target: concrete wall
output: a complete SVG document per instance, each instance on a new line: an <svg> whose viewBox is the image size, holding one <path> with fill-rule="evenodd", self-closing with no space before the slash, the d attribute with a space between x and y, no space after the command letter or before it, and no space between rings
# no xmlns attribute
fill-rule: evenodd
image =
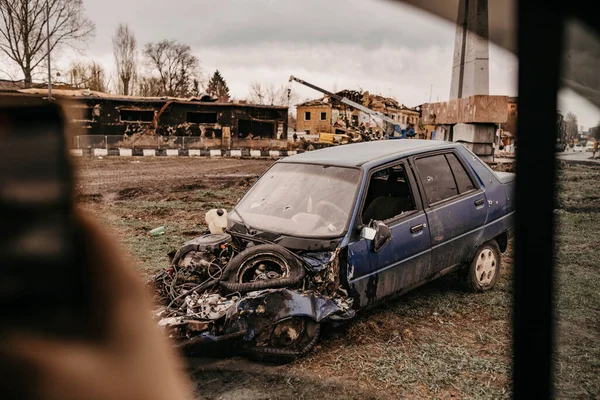
<svg viewBox="0 0 600 400"><path fill-rule="evenodd" d="M424 124L432 124L436 125L443 124L470 123L507 123L508 96L491 96L477 95L466 98L456 99L446 102L424 104L422 107L422 119Z"/></svg>

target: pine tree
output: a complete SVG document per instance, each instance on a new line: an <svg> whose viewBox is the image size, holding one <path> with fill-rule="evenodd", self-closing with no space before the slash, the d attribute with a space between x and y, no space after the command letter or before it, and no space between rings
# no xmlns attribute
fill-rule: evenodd
<svg viewBox="0 0 600 400"><path fill-rule="evenodd" d="M219 102L228 102L230 99L229 89L225 80L218 70L216 70L210 79L207 88L207 94L213 98L217 98Z"/></svg>

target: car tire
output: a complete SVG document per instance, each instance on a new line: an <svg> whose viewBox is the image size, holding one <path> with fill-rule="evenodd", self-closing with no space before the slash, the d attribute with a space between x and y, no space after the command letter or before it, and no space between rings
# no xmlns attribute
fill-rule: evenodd
<svg viewBox="0 0 600 400"><path fill-rule="evenodd" d="M230 293L235 292L244 293L259 290L289 287L300 283L305 277L304 265L288 250L281 246L272 244L265 244L251 247L243 251L234 257L223 272L222 278L220 284L223 290ZM261 263L270 264L285 270L285 276L278 276L272 279L257 281L250 281L245 278L247 271L252 275L252 267ZM250 267L246 272L245 267Z"/></svg>
<svg viewBox="0 0 600 400"><path fill-rule="evenodd" d="M501 254L498 243L494 240L482 244L477 250L474 257L469 265L466 280L468 287L471 291L478 292L484 292L493 288L499 279L501 268Z"/></svg>
<svg viewBox="0 0 600 400"><path fill-rule="evenodd" d="M291 318L294 320L302 320L303 326L302 332L294 344L277 343L279 340L271 341L269 346L263 346L247 345L244 347L245 351L259 361L265 361L280 364L286 364L292 362L298 358L303 356L310 352L315 346L319 339L321 328L321 324L311 319L306 317L302 318ZM271 339L277 327L281 322L272 326ZM291 319L286 320L282 322L285 323Z"/></svg>

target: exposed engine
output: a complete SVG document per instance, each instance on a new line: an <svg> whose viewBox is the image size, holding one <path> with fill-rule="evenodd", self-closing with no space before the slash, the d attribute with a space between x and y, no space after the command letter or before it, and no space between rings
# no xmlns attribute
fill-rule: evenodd
<svg viewBox="0 0 600 400"><path fill-rule="evenodd" d="M152 278L155 294L155 301L161 306L156 314L160 326L166 329L170 337L184 345L210 341L217 341L244 336L246 343L254 350L296 355L306 352L317 339L313 336L319 334L318 323L327 318L334 317L338 320L350 319L354 314L351 300L339 284L338 275L339 262L336 251L322 258L318 267L306 261L306 256L276 244L260 240L248 241L246 236L233 233L219 233L202 236L186 242L175 254L170 267ZM310 319L304 315L311 313L315 314ZM215 217L223 216L212 210Z"/></svg>

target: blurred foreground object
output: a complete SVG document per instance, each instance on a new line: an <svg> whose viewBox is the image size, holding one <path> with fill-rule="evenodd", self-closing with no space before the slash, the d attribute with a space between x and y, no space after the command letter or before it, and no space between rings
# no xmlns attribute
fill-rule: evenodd
<svg viewBox="0 0 600 400"><path fill-rule="evenodd" d="M0 165L0 212L4 226L0 234L0 265L4 274L0 286L0 311L3 322L0 328L0 392L4 399L183 399L192 397L180 361L152 321L150 315L151 305L142 283L132 265L124 260L116 245L98 226L75 211L73 201L73 180L65 145L65 131L61 109L54 105L0 109L0 149L4 150Z"/></svg>

